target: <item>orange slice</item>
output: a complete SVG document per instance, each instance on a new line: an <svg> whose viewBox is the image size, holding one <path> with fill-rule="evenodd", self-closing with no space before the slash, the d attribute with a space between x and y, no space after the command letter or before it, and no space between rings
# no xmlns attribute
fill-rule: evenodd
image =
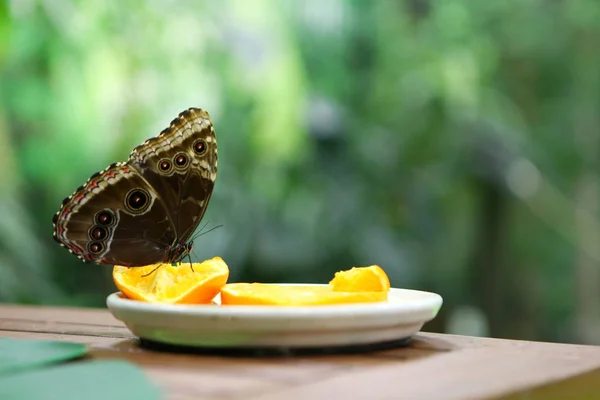
<svg viewBox="0 0 600 400"><path fill-rule="evenodd" d="M218 256L200 263L192 263L193 271L189 263L180 263L175 266L168 264L159 264L130 268L122 266L114 266L112 275L114 283L124 296L128 298L148 302L155 302L177 304L209 304L226 283L229 276L229 270L227 264ZM144 276L155 269L149 276Z"/></svg>
<svg viewBox="0 0 600 400"><path fill-rule="evenodd" d="M311 306L354 303L369 303L386 301L388 295L387 291L360 291L350 292L334 291L328 286L290 285L264 284L262 283L230 283L222 287L221 292L221 304L225 306L228 305L263 305L286 306Z"/></svg>
<svg viewBox="0 0 600 400"><path fill-rule="evenodd" d="M390 282L388 276L378 264L365 267L354 267L349 270L336 272L334 278L328 283L333 291L352 292L375 291L382 291L387 292L390 288Z"/></svg>

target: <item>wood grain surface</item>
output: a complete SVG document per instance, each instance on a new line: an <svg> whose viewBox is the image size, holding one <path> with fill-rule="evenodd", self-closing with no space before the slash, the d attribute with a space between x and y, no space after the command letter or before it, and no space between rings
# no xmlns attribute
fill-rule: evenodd
<svg viewBox="0 0 600 400"><path fill-rule="evenodd" d="M90 359L123 358L140 365L148 375L165 389L169 399L240 399L251 400L292 399L500 399L559 399L563 398L592 399L600 398L600 347L481 338L420 332L407 347L358 354L290 356L284 357L231 356L173 353L148 349L142 346L124 325L104 309L93 309L0 305L0 337L70 341L88 344Z"/></svg>

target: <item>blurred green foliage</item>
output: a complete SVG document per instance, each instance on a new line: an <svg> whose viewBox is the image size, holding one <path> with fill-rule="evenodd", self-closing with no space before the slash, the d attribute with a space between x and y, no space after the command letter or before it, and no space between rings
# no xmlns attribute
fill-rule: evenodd
<svg viewBox="0 0 600 400"><path fill-rule="evenodd" d="M0 301L99 306L113 289L109 268L83 264L53 242L51 219L61 201L92 174L114 161L125 160L133 146L158 133L177 113L190 106L206 108L214 119L219 145L219 176L205 221L225 226L199 238L195 244L198 259L221 255L232 269L231 280L278 282L327 282L336 270L377 263L389 273L393 286L436 291L446 299L439 318L427 326L431 330L541 340L598 342L600 335L600 262L598 219L598 169L600 90L600 3L594 0L461 1L455 0L307 1L70 1L15 0L0 3Z"/></svg>

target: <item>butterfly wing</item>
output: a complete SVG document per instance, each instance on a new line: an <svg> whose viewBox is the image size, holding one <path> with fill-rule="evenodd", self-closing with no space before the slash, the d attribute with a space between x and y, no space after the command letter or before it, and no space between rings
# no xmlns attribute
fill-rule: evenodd
<svg viewBox="0 0 600 400"><path fill-rule="evenodd" d="M213 126L209 114L202 109L191 108L184 111L164 130L156 137L150 139L133 150L130 155L128 164L137 169L143 177L156 191L174 224L178 243L185 243L194 232L204 215L213 191L217 173L217 144Z"/></svg>
<svg viewBox="0 0 600 400"><path fill-rule="evenodd" d="M60 210L53 218L55 240L83 260L97 263L136 266L172 261L187 250L185 244L200 222L207 208L215 182L217 169L217 149L213 126L207 111L191 108L179 114L163 132L134 149L126 163L116 163L94 175L72 195L64 200Z"/></svg>
<svg viewBox="0 0 600 400"><path fill-rule="evenodd" d="M154 189L136 170L126 163L116 163L93 176L70 196L64 200L60 209L53 218L54 228L54 239L84 261L100 264L111 264L129 266L146 265L163 261L166 250L175 238L175 230L167 210Z"/></svg>

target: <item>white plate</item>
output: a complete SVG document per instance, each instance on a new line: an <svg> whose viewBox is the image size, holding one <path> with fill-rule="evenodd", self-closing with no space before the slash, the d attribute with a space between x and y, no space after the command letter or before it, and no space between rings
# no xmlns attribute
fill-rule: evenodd
<svg viewBox="0 0 600 400"><path fill-rule="evenodd" d="M162 344L211 348L247 349L252 348L307 348L374 345L407 339L419 331L425 323L435 318L442 304L442 298L438 294L413 290L391 288L388 302L323 306L288 307L284 306L231 306L209 305L172 305L148 303L124 298L119 291L107 297L107 305L112 314L126 325L140 339ZM214 300L219 303L219 295Z"/></svg>

